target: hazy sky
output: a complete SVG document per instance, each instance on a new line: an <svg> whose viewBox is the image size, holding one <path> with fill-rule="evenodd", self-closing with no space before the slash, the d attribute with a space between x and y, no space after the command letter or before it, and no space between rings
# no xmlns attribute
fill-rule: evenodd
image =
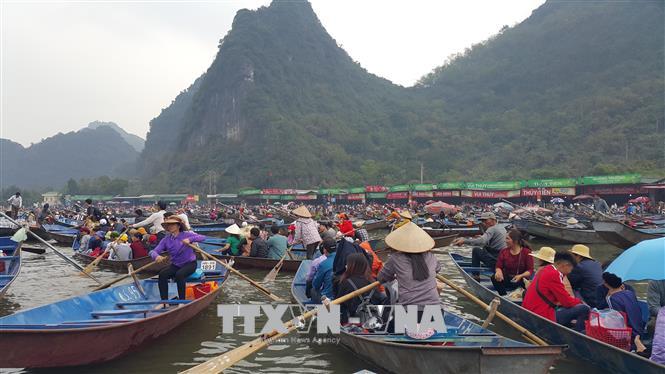
<svg viewBox="0 0 665 374"><path fill-rule="evenodd" d="M0 136L26 145L57 133L77 130L93 120L114 121L128 131L145 138L151 120L197 77L209 67L216 53L218 42L229 30L236 11L243 8L255 9L271 2L267 0L199 1L43 1L37 2L0 0L1 48L1 81ZM401 85L410 86L422 76L443 63L447 57L493 35L504 25L514 25L529 16L545 0L456 0L344 1L320 0L311 3L325 28L350 55L369 71Z"/></svg>

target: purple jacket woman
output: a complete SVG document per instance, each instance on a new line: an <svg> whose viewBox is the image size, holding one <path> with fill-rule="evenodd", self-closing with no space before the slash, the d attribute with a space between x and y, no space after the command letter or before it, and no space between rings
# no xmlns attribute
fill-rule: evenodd
<svg viewBox="0 0 665 374"><path fill-rule="evenodd" d="M661 307L658 313L656 322L655 333L653 338L652 347L652 353L650 359L655 362L665 365L665 307Z"/></svg>

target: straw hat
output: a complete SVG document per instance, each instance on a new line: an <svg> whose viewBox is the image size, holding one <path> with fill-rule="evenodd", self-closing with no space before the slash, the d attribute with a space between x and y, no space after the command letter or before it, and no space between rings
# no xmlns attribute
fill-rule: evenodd
<svg viewBox="0 0 665 374"><path fill-rule="evenodd" d="M404 218L407 219L411 220L413 217L408 210L404 210L400 212L399 215Z"/></svg>
<svg viewBox="0 0 665 374"><path fill-rule="evenodd" d="M358 220L353 223L353 225L355 228L359 228L363 226L365 223L365 221L363 220Z"/></svg>
<svg viewBox="0 0 665 374"><path fill-rule="evenodd" d="M311 218L312 216L308 209L307 209L304 205L297 208L292 211L293 214L299 217L306 218Z"/></svg>
<svg viewBox="0 0 665 374"><path fill-rule="evenodd" d="M179 217L175 215L172 215L165 219L162 224L162 225L165 229L167 224L176 224L180 225L180 230L182 231L186 230L186 226L185 223L182 218Z"/></svg>
<svg viewBox="0 0 665 374"><path fill-rule="evenodd" d="M550 263L554 263L554 259L556 252L553 248L549 247L541 247L539 251L532 253L529 254L529 255L539 259Z"/></svg>
<svg viewBox="0 0 665 374"><path fill-rule="evenodd" d="M242 232L237 224L233 224L225 229L226 232L230 234L237 235L238 235Z"/></svg>
<svg viewBox="0 0 665 374"><path fill-rule="evenodd" d="M386 244L391 248L398 251L408 253L421 253L429 251L435 246L435 242L429 234L412 222L409 222L387 235L385 239Z"/></svg>
<svg viewBox="0 0 665 374"><path fill-rule="evenodd" d="M590 250L588 246L580 244L576 244L568 251L570 252L586 258L593 259L590 255Z"/></svg>
<svg viewBox="0 0 665 374"><path fill-rule="evenodd" d="M574 225L578 223L579 221L573 217L570 218L565 222L569 225Z"/></svg>

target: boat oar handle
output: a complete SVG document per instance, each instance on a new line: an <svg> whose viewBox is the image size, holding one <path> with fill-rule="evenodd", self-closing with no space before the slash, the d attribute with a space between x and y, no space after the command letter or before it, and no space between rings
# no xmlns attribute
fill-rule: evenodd
<svg viewBox="0 0 665 374"><path fill-rule="evenodd" d="M510 319L499 311L496 311L496 316L517 330L521 333L529 337L529 339L535 342L539 345L545 346L548 345L546 342L528 330ZM441 281L468 298L486 310L490 310L489 306L481 300L467 291L441 275L437 274L437 279Z"/></svg>
<svg viewBox="0 0 665 374"><path fill-rule="evenodd" d="M154 261L153 261L131 272L104 284L99 286L98 287L93 290L95 291L105 289L129 277L139 273L151 267L158 262Z"/></svg>
<svg viewBox="0 0 665 374"><path fill-rule="evenodd" d="M211 260L216 262L220 264L234 274L238 276L249 283L270 298L275 301L284 302L285 300L274 294L271 291L254 281L225 262L218 259L210 255L199 247L191 243L186 244L197 252L200 253L203 258Z"/></svg>
<svg viewBox="0 0 665 374"><path fill-rule="evenodd" d="M283 324L287 332L281 332L274 330L238 347L219 356L213 358L203 363L184 371L183 373L215 373L219 373L256 352L266 347L274 341L294 331L298 328L298 324L292 322L297 319L301 323L311 318L317 314L317 309L313 308L298 317ZM381 284L377 281L355 291L340 297L331 301L330 304L340 304L369 291Z"/></svg>

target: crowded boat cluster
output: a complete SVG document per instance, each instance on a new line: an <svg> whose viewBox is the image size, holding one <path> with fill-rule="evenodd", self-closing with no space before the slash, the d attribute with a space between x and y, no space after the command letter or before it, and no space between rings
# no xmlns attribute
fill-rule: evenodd
<svg viewBox="0 0 665 374"><path fill-rule="evenodd" d="M518 205L505 199L492 204L475 201L454 205L440 201L392 203L304 204L299 202L246 204L175 205L160 201L147 205L106 204L91 200L25 210L18 193L9 198L10 209L3 215L5 237L0 242L0 297L20 273L22 252L44 253L49 248L97 284L94 292L0 317L0 367L64 367L104 362L131 352L133 348L166 333L195 316L215 300L228 276L238 276L275 303L286 302L267 288L280 272L293 273L291 298L305 310L314 305L339 305L340 342L360 357L387 371L403 373L405 364L417 372L547 372L556 358L564 354L583 359L608 372L665 373L665 204L641 197L610 205L598 195L581 195L567 201L555 197L547 203ZM192 368L189 372L220 372L286 334L278 329ZM462 293L489 312L482 326L441 307L441 291ZM594 244L603 243L625 250L616 258L604 264L594 258ZM413 306L418 327L408 329L395 323L398 306ZM464 288L441 275L442 255L455 266L467 284ZM523 341L512 340L490 330L495 323L507 324L521 333ZM93 275L98 266L125 274L103 285ZM29 348L46 336L53 340L52 348L37 357ZM242 273L243 268L269 271L261 283ZM100 354L76 355L76 348L95 344ZM639 298L633 284L647 281L646 301ZM74 260L51 244L71 246ZM302 321L317 315L312 309L298 318ZM563 244L568 249L556 251L548 242ZM292 320L284 324L288 332L297 327ZM28 243L34 239L44 244L38 247ZM443 329L430 327L441 320ZM433 315L428 306L438 307Z"/></svg>

